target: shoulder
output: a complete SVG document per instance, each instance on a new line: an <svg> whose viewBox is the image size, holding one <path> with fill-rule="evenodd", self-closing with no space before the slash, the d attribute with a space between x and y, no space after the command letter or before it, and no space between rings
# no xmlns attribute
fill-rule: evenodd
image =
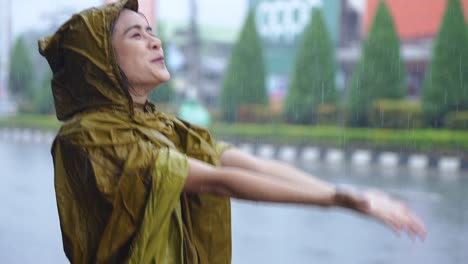
<svg viewBox="0 0 468 264"><path fill-rule="evenodd" d="M56 138L80 145L101 144L121 144L124 142L135 141L134 137L129 125L130 119L127 115L108 112L94 112L88 113L78 114L65 122L60 129Z"/></svg>

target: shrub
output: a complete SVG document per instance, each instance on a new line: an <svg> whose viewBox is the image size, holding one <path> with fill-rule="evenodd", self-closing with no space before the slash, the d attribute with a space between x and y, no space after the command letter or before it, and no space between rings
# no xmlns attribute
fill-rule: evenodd
<svg viewBox="0 0 468 264"><path fill-rule="evenodd" d="M468 111L458 111L456 112L452 112L448 114L447 115L445 119L445 127L451 129L468 129Z"/></svg>
<svg viewBox="0 0 468 264"><path fill-rule="evenodd" d="M377 100L379 101L374 101L370 109L369 116L369 122L371 127L385 128L406 129L423 128L424 121L421 106L419 102L408 101L404 100Z"/></svg>
<svg viewBox="0 0 468 264"><path fill-rule="evenodd" d="M251 104L249 105L240 105L238 113L238 121L245 123L274 123L281 122L282 118L280 113L272 112L268 106L260 105L255 105Z"/></svg>
<svg viewBox="0 0 468 264"><path fill-rule="evenodd" d="M338 122L338 114L339 112L336 105L334 104L321 104L316 107L315 115L315 119L318 125L336 125Z"/></svg>
<svg viewBox="0 0 468 264"><path fill-rule="evenodd" d="M222 114L222 110L217 107L207 107L208 112L209 112L211 117L214 122L218 121L222 121L223 118Z"/></svg>
<svg viewBox="0 0 468 264"><path fill-rule="evenodd" d="M213 134L217 137L226 138L236 141L242 140L249 141L274 142L278 144L319 145L333 146L343 148L365 148L385 150L406 151L423 151L431 154L440 153L448 153L460 155L460 151L468 152L468 131L421 129L408 129L402 130L386 129L364 128L350 128L331 126L310 126L278 124L239 124L215 123L212 129Z"/></svg>

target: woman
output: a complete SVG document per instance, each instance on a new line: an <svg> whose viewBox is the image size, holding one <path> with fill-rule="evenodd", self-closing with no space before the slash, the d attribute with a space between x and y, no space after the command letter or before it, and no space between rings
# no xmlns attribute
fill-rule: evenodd
<svg viewBox="0 0 468 264"><path fill-rule="evenodd" d="M213 140L207 131L156 110L146 99L152 89L170 78L164 62L164 56L160 40L155 37L145 18L138 12L137 0L122 0L117 3L83 11L70 19L52 36L38 42L40 53L46 57L54 74L52 86L58 120L65 121L52 146L55 174L55 188L65 253L72 263L231 263L230 197L251 200L312 205L326 207L338 206L351 209L379 220L397 232L405 231L412 237L425 237L425 229L421 223L405 206L383 194L371 192L357 193L344 191L290 166L279 162L259 159L224 143Z"/></svg>

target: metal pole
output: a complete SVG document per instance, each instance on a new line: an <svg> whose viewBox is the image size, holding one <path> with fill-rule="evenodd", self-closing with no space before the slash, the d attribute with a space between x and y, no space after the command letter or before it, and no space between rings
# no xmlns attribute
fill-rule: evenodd
<svg viewBox="0 0 468 264"><path fill-rule="evenodd" d="M189 73L191 85L199 92L201 82L200 81L201 60L200 55L200 41L198 29L197 18L198 15L197 0L189 0L190 10L190 15L189 36L190 40L189 43L190 47L189 48Z"/></svg>
<svg viewBox="0 0 468 264"><path fill-rule="evenodd" d="M8 87L9 87L8 81L9 71L9 60L11 40L11 0L0 0L2 5L1 12L3 13L0 17L3 18L0 25L0 104L7 104L9 97Z"/></svg>

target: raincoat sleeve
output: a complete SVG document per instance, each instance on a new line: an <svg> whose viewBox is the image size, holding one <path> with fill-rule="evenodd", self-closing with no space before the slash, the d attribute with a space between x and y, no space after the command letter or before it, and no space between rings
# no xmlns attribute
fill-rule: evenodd
<svg viewBox="0 0 468 264"><path fill-rule="evenodd" d="M160 150L155 163L157 168L151 170L151 175L152 181L150 185L151 190L145 209L143 221L132 247L131 254L129 261L130 264L151 263L165 263L176 264L184 262L183 241L183 225L181 216L180 195L188 173L188 163L186 157L180 153L168 148Z"/></svg>
<svg viewBox="0 0 468 264"><path fill-rule="evenodd" d="M181 120L188 129L185 136L186 140L186 151L189 156L199 157L199 159L210 163L214 165L220 166L220 162L219 160L223 152L228 149L232 147L232 145L224 141L214 139L211 134L208 130L199 126L191 124L185 121ZM211 161L207 161L207 156L210 156Z"/></svg>
<svg viewBox="0 0 468 264"><path fill-rule="evenodd" d="M154 260L158 263L181 263L183 244L180 211L180 196L188 174L188 164L187 157L176 150L165 147L157 147L142 140L128 144L99 144L99 135L93 134L91 142L70 143L65 140L56 140L52 150L56 172L55 184L65 252L72 263L120 263L123 259L134 260L130 263L149 263Z"/></svg>
<svg viewBox="0 0 468 264"><path fill-rule="evenodd" d="M231 247L231 218L230 199L206 194L192 194L184 193L182 196L182 216L184 224L184 241L186 260L187 263L220 264L227 264L231 263L232 248ZM179 135L182 140L181 146L188 156L216 166L221 166L220 157L223 151L230 147L230 145L221 141L215 141L207 130L203 128L185 122L181 125L176 125Z"/></svg>
<svg viewBox="0 0 468 264"><path fill-rule="evenodd" d="M214 140L213 143L214 146L218 157L220 158L223 152L227 150L228 149L233 147L232 145L224 141L216 140Z"/></svg>

